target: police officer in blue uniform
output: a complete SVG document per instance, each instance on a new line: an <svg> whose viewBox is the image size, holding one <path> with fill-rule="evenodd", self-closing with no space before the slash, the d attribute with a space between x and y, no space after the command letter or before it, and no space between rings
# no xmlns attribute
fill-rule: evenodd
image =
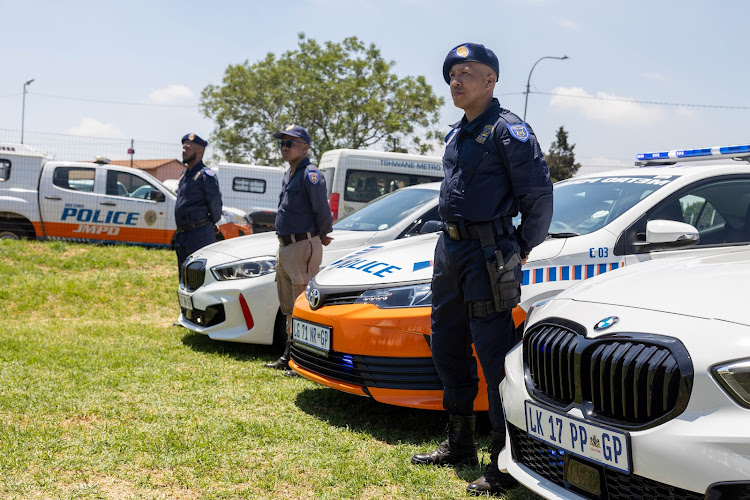
<svg viewBox="0 0 750 500"><path fill-rule="evenodd" d="M283 158L290 166L283 179L275 225L280 247L277 253L276 270L277 291L281 310L286 317L287 341L284 353L277 361L263 365L269 368L285 370L285 376L298 376L289 366L292 338L291 331L291 317L295 300L305 289L309 281L319 270L322 259L322 247L327 245L334 239L327 235L332 231L332 215L327 199L326 181L323 175L310 161L307 155L311 141L308 131L299 125L290 125L284 131L276 132L273 137L279 140L279 147Z"/></svg>
<svg viewBox="0 0 750 500"><path fill-rule="evenodd" d="M552 214L552 186L546 162L533 130L516 115L502 108L493 93L499 72L499 62L494 53L480 44L466 43L451 49L443 64L443 77L449 85L454 105L466 113L445 138L446 148L443 160L444 174L438 208L445 227L436 247L432 288L431 345L434 362L444 387L443 405L449 416L448 437L434 452L414 455L411 463L441 465L477 465L478 459L474 438L475 422L473 404L478 392L477 366L472 351L473 343L487 383L492 446L490 463L481 477L467 486L467 492L474 494L497 494L515 486L512 476L498 471L497 458L505 443L505 424L498 385L504 377L504 357L517 341L511 310L520 302L521 266L532 249L546 238ZM516 229L510 220L521 211L522 223Z"/></svg>
<svg viewBox="0 0 750 500"><path fill-rule="evenodd" d="M175 247L178 260L178 271L189 255L199 249L216 241L215 225L222 216L222 199L217 179L215 173L202 162L207 142L195 134L191 133L182 137L182 156L186 169L179 180L175 210L175 218L177 229L175 240Z"/></svg>

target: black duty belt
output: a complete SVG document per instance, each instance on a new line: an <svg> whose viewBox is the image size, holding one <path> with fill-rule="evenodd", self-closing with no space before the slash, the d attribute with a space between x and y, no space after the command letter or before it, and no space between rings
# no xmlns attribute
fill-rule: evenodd
<svg viewBox="0 0 750 500"><path fill-rule="evenodd" d="M479 224L485 224L489 225L494 236L510 234L509 226L513 223L509 219L501 218L493 221L478 223L468 223L462 222L458 223L444 222L444 233L450 238L454 240L480 240Z"/></svg>
<svg viewBox="0 0 750 500"><path fill-rule="evenodd" d="M283 246L288 245L293 243L310 239L318 235L318 231L312 231L312 232L289 234L290 235L277 235L280 245Z"/></svg>
<svg viewBox="0 0 750 500"><path fill-rule="evenodd" d="M192 230L206 225L211 223L210 218L203 218L191 224L186 225L182 226L178 226L177 232L184 232Z"/></svg>

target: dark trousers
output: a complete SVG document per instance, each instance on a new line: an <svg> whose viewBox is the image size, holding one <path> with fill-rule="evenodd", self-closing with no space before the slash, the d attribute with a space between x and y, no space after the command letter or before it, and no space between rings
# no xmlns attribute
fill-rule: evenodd
<svg viewBox="0 0 750 500"><path fill-rule="evenodd" d="M433 359L444 388L443 406L450 414L469 415L473 413L473 403L478 391L477 365L472 350L473 343L487 383L490 420L494 431L504 432L504 420L498 386L504 377L504 365L505 355L516 343L515 329L511 311L496 312L481 318L469 318L469 302L492 300L493 296L486 264L479 241L475 240L454 241L442 234L439 240L435 252L432 288L432 336L431 345ZM497 242L504 253L518 250L516 241L500 237ZM516 278L521 279L519 265Z"/></svg>
<svg viewBox="0 0 750 500"><path fill-rule="evenodd" d="M212 243L216 242L215 228L213 224L207 224L188 231L177 233L175 237L175 249L178 261L178 273L183 263L191 253Z"/></svg>

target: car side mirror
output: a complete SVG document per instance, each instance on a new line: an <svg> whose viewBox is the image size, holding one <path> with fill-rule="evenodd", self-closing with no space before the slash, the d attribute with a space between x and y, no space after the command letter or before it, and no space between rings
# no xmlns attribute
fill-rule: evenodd
<svg viewBox="0 0 750 500"><path fill-rule="evenodd" d="M161 191L157 189L152 189L150 198L152 201L159 202L164 202L166 199L165 194Z"/></svg>
<svg viewBox="0 0 750 500"><path fill-rule="evenodd" d="M646 244L655 244L660 245L664 248L676 248L693 245L699 242L700 239L698 231L694 226L686 223L669 220L652 220L647 222L646 231Z"/></svg>
<svg viewBox="0 0 750 500"><path fill-rule="evenodd" d="M442 230L441 221L431 220L427 220L422 226L418 232L420 234L425 234L437 232Z"/></svg>

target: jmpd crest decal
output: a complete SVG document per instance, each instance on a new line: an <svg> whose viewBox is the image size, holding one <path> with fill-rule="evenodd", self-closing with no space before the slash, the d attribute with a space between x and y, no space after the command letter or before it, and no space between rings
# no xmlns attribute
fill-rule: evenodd
<svg viewBox="0 0 750 500"><path fill-rule="evenodd" d="M495 126L491 125L486 125L481 133L476 139L477 143L483 144L492 132Z"/></svg>
<svg viewBox="0 0 750 500"><path fill-rule="evenodd" d="M508 126L509 131L513 137L522 142L526 142L529 138L530 134L526 125L522 123L523 124L516 124Z"/></svg>
<svg viewBox="0 0 750 500"><path fill-rule="evenodd" d="M144 215L144 219L147 225L151 226L155 223L157 219L157 215L155 210L148 210Z"/></svg>
<svg viewBox="0 0 750 500"><path fill-rule="evenodd" d="M308 173L308 178L313 185L316 185L319 181L319 174L316 172L311 172L313 171L309 172Z"/></svg>
<svg viewBox="0 0 750 500"><path fill-rule="evenodd" d="M619 318L615 316L611 316L604 319L600 321L595 325L594 330L597 331L601 331L609 328L619 322Z"/></svg>

